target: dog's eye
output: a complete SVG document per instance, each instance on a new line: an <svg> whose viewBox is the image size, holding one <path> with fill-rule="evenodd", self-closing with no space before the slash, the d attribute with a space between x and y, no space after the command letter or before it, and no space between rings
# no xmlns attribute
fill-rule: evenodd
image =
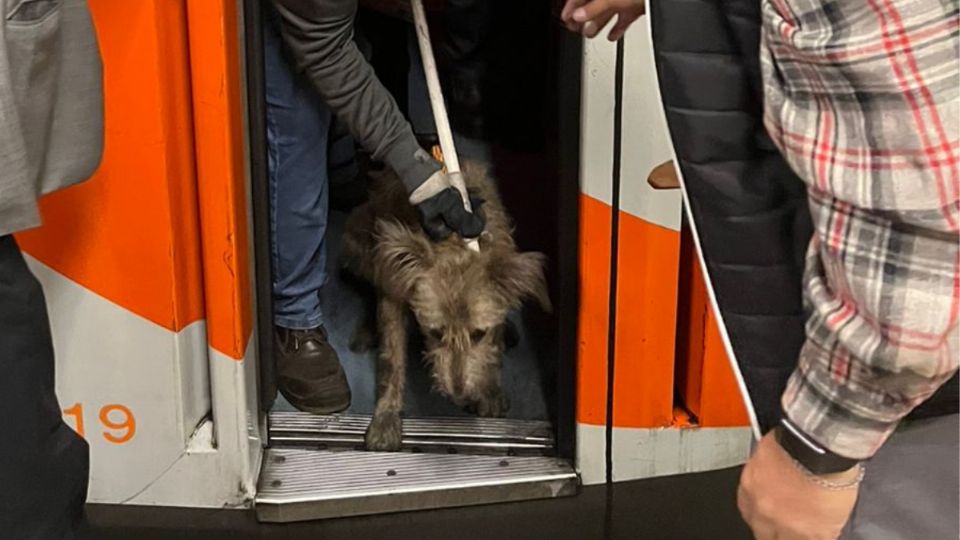
<svg viewBox="0 0 960 540"><path fill-rule="evenodd" d="M428 335L432 338L439 341L442 340L443 336L444 333L442 329L437 329L436 328L428 330Z"/></svg>
<svg viewBox="0 0 960 540"><path fill-rule="evenodd" d="M470 335L471 340L473 344L476 344L483 340L487 334L487 330L473 330Z"/></svg>

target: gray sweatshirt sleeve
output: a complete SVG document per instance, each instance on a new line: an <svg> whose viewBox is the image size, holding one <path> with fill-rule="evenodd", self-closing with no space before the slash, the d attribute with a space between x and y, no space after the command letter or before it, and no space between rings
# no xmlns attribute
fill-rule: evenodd
<svg viewBox="0 0 960 540"><path fill-rule="evenodd" d="M440 164L421 149L409 124L403 116L393 98L380 82L352 39L354 18L357 10L357 0L272 0L280 18L282 36L293 55L298 70L303 72L338 118L342 120L359 143L373 155L374 159L381 160L397 172L410 194L440 168Z"/></svg>
<svg viewBox="0 0 960 540"><path fill-rule="evenodd" d="M11 51L6 32L7 28L8 6L0 1L0 236L4 236L20 230L39 225L40 216L36 201L37 192L28 171L27 162L27 152L21 126L14 75L15 71L11 65Z"/></svg>

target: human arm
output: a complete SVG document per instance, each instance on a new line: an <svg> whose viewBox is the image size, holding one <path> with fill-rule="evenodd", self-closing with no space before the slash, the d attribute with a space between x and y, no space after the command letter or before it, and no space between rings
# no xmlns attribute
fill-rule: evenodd
<svg viewBox="0 0 960 540"><path fill-rule="evenodd" d="M812 312L808 324L808 338L782 400L784 423L763 439L744 470L737 499L742 513L758 538L836 538L849 517L857 497L858 461L869 459L884 443L903 417L935 392L957 369L957 316L956 269L948 270L957 259L956 237L913 227L811 193L811 207L817 230L808 258L804 289ZM845 489L826 489L820 480L846 485ZM840 233L835 224L844 223Z"/></svg>
<svg viewBox="0 0 960 540"><path fill-rule="evenodd" d="M403 116L392 96L381 83L353 40L353 23L357 8L357 0L272 0L280 18L282 36L294 59L297 70L304 74L324 101L347 126L351 133L363 147L370 151L374 159L382 160L399 175L409 193L413 191L428 178L441 168L440 164L422 151L409 124Z"/></svg>
<svg viewBox="0 0 960 540"><path fill-rule="evenodd" d="M482 219L464 210L461 196L452 187L440 164L422 149L392 96L380 82L352 39L353 24L357 9L357 0L273 0L280 22L282 37L293 56L298 70L303 72L324 101L345 124L360 144L370 151L374 159L383 161L398 174L420 216L425 229L438 241L453 232L469 237L478 235L483 229ZM455 198L461 205L450 203Z"/></svg>

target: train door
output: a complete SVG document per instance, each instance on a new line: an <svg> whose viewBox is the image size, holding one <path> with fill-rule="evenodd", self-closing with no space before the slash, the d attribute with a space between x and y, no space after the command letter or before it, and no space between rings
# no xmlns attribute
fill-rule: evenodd
<svg viewBox="0 0 960 540"><path fill-rule="evenodd" d="M353 396L349 410L335 415L317 415L297 411L276 391L270 361L264 362L261 388L264 408L268 410L269 437L256 502L257 516L264 521L288 521L572 495L576 493L574 400L577 302L577 157L580 41L565 33L551 15L549 2L536 2L514 10L516 21L500 24L487 46L505 54L493 54L488 69L500 80L525 81L525 85L491 85L489 97L495 102L483 116L490 134L486 138L458 137L459 159L480 161L493 172L506 207L517 226L514 235L522 250L546 253L553 313L545 313L533 306L508 316L517 331L516 342L504 353L502 382L510 406L502 418L480 418L459 408L431 390L430 376L419 356L417 331L411 328L402 452L390 453L367 452L363 437L376 401L376 351L357 353L348 347L352 330L367 314L357 289L340 273L339 246L349 210L330 210L327 223L328 277L322 293L326 331L347 373ZM271 343L274 322L270 309L270 210L267 181L262 41L264 6L255 1L246 3L246 28L254 225L258 273L259 336L262 343ZM376 32L394 36L386 49L410 50L401 61L412 66L398 76L380 72L381 80L401 82L391 88L423 142L434 136L419 59L410 25L361 12L357 33ZM432 31L443 33L442 15L431 11ZM380 55L388 54L374 42L371 61L377 66ZM262 346L261 360L271 352Z"/></svg>

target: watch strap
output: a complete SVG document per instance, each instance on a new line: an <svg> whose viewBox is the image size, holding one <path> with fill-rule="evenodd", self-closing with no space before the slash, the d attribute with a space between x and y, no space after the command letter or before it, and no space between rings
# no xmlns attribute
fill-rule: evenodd
<svg viewBox="0 0 960 540"><path fill-rule="evenodd" d="M775 431L776 440L785 451L795 460L811 472L818 475L837 473L849 470L858 464L858 460L844 457L834 453L820 445L791 422L785 416Z"/></svg>

